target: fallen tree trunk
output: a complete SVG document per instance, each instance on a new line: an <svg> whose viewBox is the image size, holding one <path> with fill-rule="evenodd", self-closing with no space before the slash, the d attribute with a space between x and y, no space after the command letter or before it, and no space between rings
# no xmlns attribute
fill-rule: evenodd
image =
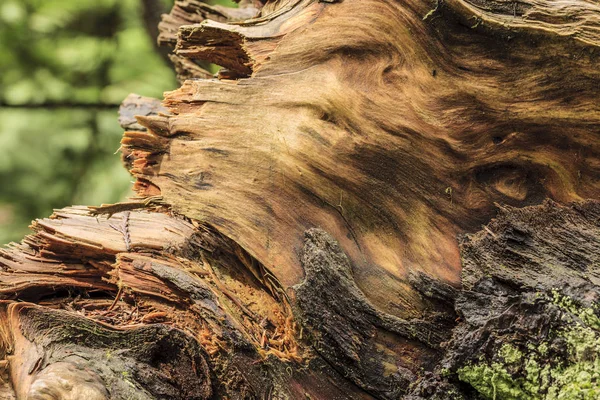
<svg viewBox="0 0 600 400"><path fill-rule="evenodd" d="M567 3L442 2L375 0L316 1L312 0L243 2L238 10L189 1L176 1L172 13L162 19L159 41L176 46L172 57L183 85L160 101L130 95L121 108L123 162L136 179L138 198L126 203L59 210L50 218L33 222L33 234L3 250L0 260L1 338L7 376L6 398L253 398L556 398L576 390L590 396L597 390L598 276L600 237L600 204L582 199L600 199L598 123L600 119L598 55L600 12L595 4L580 0ZM217 79L201 68L201 62L223 65Z"/></svg>

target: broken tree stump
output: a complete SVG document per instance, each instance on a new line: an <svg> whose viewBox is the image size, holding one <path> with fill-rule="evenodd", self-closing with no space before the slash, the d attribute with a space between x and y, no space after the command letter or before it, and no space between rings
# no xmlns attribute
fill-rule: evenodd
<svg viewBox="0 0 600 400"><path fill-rule="evenodd" d="M591 397L597 389L598 275L600 172L600 93L599 46L600 9L593 1L525 2L352 0L334 1L300 0L241 1L238 9L210 6L196 0L177 0L171 14L163 17L159 42L174 46L173 58L182 86L159 101L132 95L123 103L120 120L125 131L121 144L123 163L135 178L136 199L112 205L66 208L32 224L33 233L0 253L1 336L6 398L123 399L287 398L291 399L558 398L579 389ZM201 67L207 62L223 66L215 78Z"/></svg>

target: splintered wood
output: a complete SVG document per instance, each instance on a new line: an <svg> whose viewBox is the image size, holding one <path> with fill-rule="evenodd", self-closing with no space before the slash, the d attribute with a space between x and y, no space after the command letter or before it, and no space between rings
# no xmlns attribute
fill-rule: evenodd
<svg viewBox="0 0 600 400"><path fill-rule="evenodd" d="M73 207L55 211L50 218L35 221L31 228L35 231L20 244L13 244L0 252L0 294L3 299L36 302L48 308L68 311L84 318L124 329L131 329L158 322L181 330L198 339L212 357L223 357L231 346L231 341L251 343L258 349L262 358L274 355L283 360L301 360L295 337L295 326L289 305L278 301L256 276L243 265L253 262L233 244L200 224L164 213L135 210L115 212L124 205L108 205L98 208ZM12 379L21 379L22 368L14 364L21 361L25 365L31 362L13 355ZM33 383L25 379L19 387L23 394ZM227 263L217 271L208 262L209 258L214 265ZM13 339L6 338L7 350Z"/></svg>
<svg viewBox="0 0 600 400"><path fill-rule="evenodd" d="M224 79L189 79L177 90L166 93L163 104L169 112L137 118L146 131L126 131L121 145L131 158L130 172L138 179L134 188L141 197L160 195L174 211L209 224L241 246L287 288L299 283L304 272L297 256L306 230L317 226L332 234L354 263L357 283L380 309L403 318L423 318L434 306L409 283L410 274L422 273L445 284L459 287L461 268L457 236L480 228L496 214L496 202L520 207L537 203L548 197L560 202L600 197L600 139L590 127L600 123L600 106L597 89L600 78L594 47L600 43L597 30L587 29L585 35L575 29L600 25L590 2L578 1L581 19L576 24L564 17L562 8L546 2L523 10L507 25L521 32L504 38L504 9L489 11L480 2L456 0L448 3L463 16L498 25L497 36L474 29L461 29L461 20L435 17L445 12L426 1L405 3L381 0L351 0L329 3L305 0L268 2L254 18L243 21L210 20L211 10L199 7L196 1L178 3L163 30L179 57L222 64L233 74ZM558 18L549 24L539 18L540 9ZM202 10L187 21L182 10ZM574 58L563 57L574 51L581 56ZM568 41L562 35L572 31Z"/></svg>

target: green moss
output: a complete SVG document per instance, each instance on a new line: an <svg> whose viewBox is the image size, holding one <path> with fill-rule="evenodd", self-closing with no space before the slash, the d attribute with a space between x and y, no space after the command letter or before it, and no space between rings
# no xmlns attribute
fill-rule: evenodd
<svg viewBox="0 0 600 400"><path fill-rule="evenodd" d="M530 342L518 346L507 343L501 347L495 357L465 366L458 371L458 378L474 387L484 398L498 400L526 399L555 400L588 400L600 398L600 321L593 309L582 307L570 298L553 291L552 302L574 316L556 333L555 337L562 340L555 343L567 343L564 352L551 352L551 343L544 341L540 343Z"/></svg>
<svg viewBox="0 0 600 400"><path fill-rule="evenodd" d="M548 351L548 347L547 343L543 342L545 343L541 343L538 348L538 352L543 356L545 356L546 355Z"/></svg>
<svg viewBox="0 0 600 400"><path fill-rule="evenodd" d="M516 363L521 360L523 356L522 352L515 347L509 344L504 344L500 350L499 354L504 360L507 364L511 364Z"/></svg>
<svg viewBox="0 0 600 400"><path fill-rule="evenodd" d="M493 363L487 366L484 362L479 364L468 366L461 369L458 372L459 379L470 384L482 395L486 398L493 399L499 399L516 400L526 398L523 390L519 387L520 385L511 376L501 363Z"/></svg>
<svg viewBox="0 0 600 400"><path fill-rule="evenodd" d="M597 330L600 330L600 318L598 317L594 308L587 307L583 307L575 302L572 298L563 295L555 288L552 292L552 302L564 311L567 311L577 316L583 323L585 325Z"/></svg>

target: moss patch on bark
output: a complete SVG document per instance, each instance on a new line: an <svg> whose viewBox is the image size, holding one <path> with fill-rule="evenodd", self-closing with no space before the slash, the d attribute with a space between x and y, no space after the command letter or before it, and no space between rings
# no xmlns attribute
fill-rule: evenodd
<svg viewBox="0 0 600 400"><path fill-rule="evenodd" d="M460 380L471 385L485 398L497 400L530 399L550 400L593 399L600 398L600 321L593 307L583 307L570 297L562 295L556 290L546 297L563 311L564 327L550 332L547 340L516 343L506 343L490 358L482 357L479 362L468 364L457 371Z"/></svg>

